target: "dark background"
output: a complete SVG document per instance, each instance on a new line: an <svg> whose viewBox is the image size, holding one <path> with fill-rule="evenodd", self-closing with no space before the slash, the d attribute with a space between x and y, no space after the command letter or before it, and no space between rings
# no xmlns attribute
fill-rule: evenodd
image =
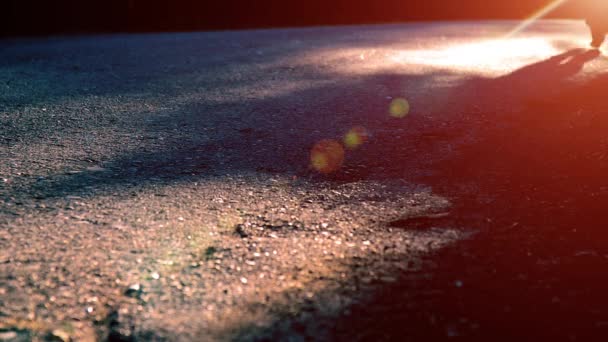
<svg viewBox="0 0 608 342"><path fill-rule="evenodd" d="M320 25L358 24L434 20L501 19L523 19L550 2L549 0L353 0L220 0L213 1L151 0L0 0L0 35L37 35L112 32L136 32L216 30ZM578 17L576 10L567 5L551 16L564 17Z"/></svg>

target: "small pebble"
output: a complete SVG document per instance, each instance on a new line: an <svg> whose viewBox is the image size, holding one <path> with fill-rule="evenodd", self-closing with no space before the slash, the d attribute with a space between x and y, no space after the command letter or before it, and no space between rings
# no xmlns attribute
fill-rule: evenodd
<svg viewBox="0 0 608 342"><path fill-rule="evenodd" d="M71 340L71 339L68 333L64 331L59 329L56 329L52 331L52 336L57 339L63 342L67 342Z"/></svg>
<svg viewBox="0 0 608 342"><path fill-rule="evenodd" d="M135 297L133 298L140 296L142 292L142 288L140 284L139 283L135 283L130 286L129 287L125 292L125 296L126 295L130 297Z"/></svg>

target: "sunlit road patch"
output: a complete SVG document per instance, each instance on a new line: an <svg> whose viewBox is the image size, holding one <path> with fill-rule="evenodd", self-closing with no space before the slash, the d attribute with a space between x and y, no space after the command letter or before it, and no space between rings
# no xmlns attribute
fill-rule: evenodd
<svg viewBox="0 0 608 342"><path fill-rule="evenodd" d="M557 54L578 48L589 48L589 38L587 29L582 21L542 22L531 22L519 30L516 22L503 22L480 29L475 22L449 23L431 27L424 39L407 39L407 34L396 30L390 33L396 35L404 34L403 39L389 39L385 45L376 45L372 48L344 46L329 47L310 53L305 61L332 60L342 64L339 69L344 73L355 74L367 74L386 71L404 73L423 74L441 71L463 76L472 75L493 77L505 75L529 64L540 62ZM588 70L599 70L601 65L588 65ZM469 30L473 32L463 34L461 30Z"/></svg>
<svg viewBox="0 0 608 342"><path fill-rule="evenodd" d="M463 42L458 44L448 43L444 46L426 49L406 50L395 53L390 59L396 63L400 63L442 68L459 72L471 72L483 74L489 74L513 70L531 63L540 61L557 54L559 50L553 46L551 41L543 37L519 38L499 38L479 41Z"/></svg>

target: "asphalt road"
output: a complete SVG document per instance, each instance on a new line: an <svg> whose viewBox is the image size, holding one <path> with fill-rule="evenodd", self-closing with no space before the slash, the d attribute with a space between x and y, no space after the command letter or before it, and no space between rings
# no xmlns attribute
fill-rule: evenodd
<svg viewBox="0 0 608 342"><path fill-rule="evenodd" d="M587 50L587 31L582 21L543 21L515 35L507 35L517 22L468 22L224 32L9 39L0 41L0 341L25 341L33 339L90 340L439 340L461 338L468 340L600 340L608 331L608 298L605 293L608 250L606 223L608 148L607 58L600 52Z"/></svg>

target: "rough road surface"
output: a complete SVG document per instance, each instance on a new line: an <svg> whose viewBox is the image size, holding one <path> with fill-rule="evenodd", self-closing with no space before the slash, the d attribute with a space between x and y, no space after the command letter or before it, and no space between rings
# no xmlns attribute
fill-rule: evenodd
<svg viewBox="0 0 608 342"><path fill-rule="evenodd" d="M460 338L467 340L599 340L608 333L607 265L608 129L608 57L588 49L584 22L546 20L516 35L507 35L517 22L475 22L173 34L121 35L1 40L0 58L0 341L57 340L63 341L200 340L438 340Z"/></svg>

